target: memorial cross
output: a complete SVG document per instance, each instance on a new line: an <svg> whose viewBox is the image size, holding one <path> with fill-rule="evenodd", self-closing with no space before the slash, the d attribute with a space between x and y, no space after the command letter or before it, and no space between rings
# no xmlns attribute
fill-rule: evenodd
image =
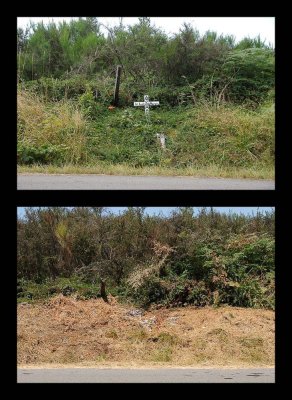
<svg viewBox="0 0 292 400"><path fill-rule="evenodd" d="M144 97L144 102L134 102L134 106L144 106L145 108L145 116L148 123L150 122L150 118L149 111L150 106L155 106L160 104L159 101L149 101L149 97L150 96L146 95Z"/></svg>

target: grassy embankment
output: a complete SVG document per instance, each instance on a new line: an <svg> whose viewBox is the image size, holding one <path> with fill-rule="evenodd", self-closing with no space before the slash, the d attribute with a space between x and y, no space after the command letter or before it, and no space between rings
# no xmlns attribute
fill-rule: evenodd
<svg viewBox="0 0 292 400"><path fill-rule="evenodd" d="M133 175L176 175L274 179L274 104L264 104L254 111L240 106L230 105L222 106L218 109L205 103L195 106L152 109L151 114L151 126L145 123L143 110L135 108L117 108L111 111L98 103L95 110L85 110L76 102L65 100L58 102L47 102L27 91L19 91L18 99L18 173L71 173ZM165 152L161 149L155 137L155 133L164 133L167 139Z"/></svg>

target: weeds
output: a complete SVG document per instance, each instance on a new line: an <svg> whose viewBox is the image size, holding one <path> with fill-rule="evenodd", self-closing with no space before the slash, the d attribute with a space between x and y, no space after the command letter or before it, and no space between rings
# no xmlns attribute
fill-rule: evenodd
<svg viewBox="0 0 292 400"><path fill-rule="evenodd" d="M168 346L166 346L156 350L155 350L151 356L151 361L158 362L170 362L172 359L172 348Z"/></svg>
<svg viewBox="0 0 292 400"><path fill-rule="evenodd" d="M87 160L86 139L86 133L88 129L88 123L81 112L71 103L64 101L59 103L47 104L43 100L32 93L25 91L18 92L18 161L22 164L28 164L37 163L44 164L54 162L57 164L70 163L78 163Z"/></svg>
<svg viewBox="0 0 292 400"><path fill-rule="evenodd" d="M181 342L180 341L179 338L175 335L171 334L167 332L161 332L158 336L158 343L160 343L171 346L176 345Z"/></svg>
<svg viewBox="0 0 292 400"><path fill-rule="evenodd" d="M274 111L271 105L265 103L254 112L241 106L224 105L219 110L206 103L199 103L191 107L169 109L165 108L151 110L151 125L146 124L143 110L124 108L110 110L103 104L95 100L91 92L85 92L76 100L64 100L57 102L48 102L25 89L18 92L18 164L23 165L33 165L40 170L42 165L51 164L46 171L62 166L72 172L91 171L95 173L153 174L250 177L263 178L273 177L274 155ZM156 138L156 133L166 134L166 151L162 150Z"/></svg>
<svg viewBox="0 0 292 400"><path fill-rule="evenodd" d="M140 328L132 331L130 335L127 337L130 342L144 342L148 337L148 336L145 330L141 328Z"/></svg>
<svg viewBox="0 0 292 400"><path fill-rule="evenodd" d="M100 298L100 285L83 282L77 277L73 277L69 278L65 278L61 277L54 280L50 279L46 280L40 284L32 281L26 280L21 280L18 286L18 290L17 299L18 303L25 302L33 302L39 300L45 300L49 298L58 294L62 294L65 296L69 296L74 295L78 299L82 300L86 300L92 298Z"/></svg>

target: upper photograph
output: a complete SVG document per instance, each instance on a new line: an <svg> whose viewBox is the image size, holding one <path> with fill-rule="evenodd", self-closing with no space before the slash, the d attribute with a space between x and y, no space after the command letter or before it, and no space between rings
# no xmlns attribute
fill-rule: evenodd
<svg viewBox="0 0 292 400"><path fill-rule="evenodd" d="M17 190L275 190L275 17L17 17Z"/></svg>

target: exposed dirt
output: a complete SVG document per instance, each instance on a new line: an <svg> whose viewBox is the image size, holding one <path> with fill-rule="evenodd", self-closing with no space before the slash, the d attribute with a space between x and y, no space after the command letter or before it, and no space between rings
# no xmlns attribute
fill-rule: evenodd
<svg viewBox="0 0 292 400"><path fill-rule="evenodd" d="M209 307L200 309L192 307L152 310L141 314L132 307L120 304L111 296L109 305L100 299L83 301L59 295L41 304L18 304L18 327L17 331L18 345L18 365L24 367L42 365L54 367L62 365L71 366L136 367L175 366L225 367L272 366L274 362L274 347L275 329L274 312L269 310L222 307L216 309Z"/></svg>

